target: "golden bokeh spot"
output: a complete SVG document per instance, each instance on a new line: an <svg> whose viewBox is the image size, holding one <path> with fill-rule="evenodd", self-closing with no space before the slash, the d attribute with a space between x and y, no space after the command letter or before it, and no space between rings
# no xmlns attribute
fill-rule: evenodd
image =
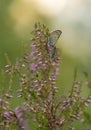
<svg viewBox="0 0 91 130"><path fill-rule="evenodd" d="M13 21L14 25L13 23L14 26L13 27L16 32L21 33L22 33L22 30L24 30L28 29L31 23L32 22L33 22L36 17L36 14L34 10L34 6L31 2L30 4L24 1L20 0L14 0L9 7L9 13L10 19Z"/></svg>

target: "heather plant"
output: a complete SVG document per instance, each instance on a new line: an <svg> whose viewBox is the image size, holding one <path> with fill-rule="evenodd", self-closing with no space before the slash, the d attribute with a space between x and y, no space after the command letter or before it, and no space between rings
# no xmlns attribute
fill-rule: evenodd
<svg viewBox="0 0 91 130"><path fill-rule="evenodd" d="M35 23L35 28L32 32L33 37L31 40L31 47L28 47L25 52L23 57L22 58L17 60L15 65L12 65L9 61L8 63L5 67L5 75L3 70L2 72L2 80L0 103L0 130L29 130L29 125L31 121L32 123L34 128L40 130L75 130L76 128L74 124L77 119L80 123L84 123L85 121L84 115L88 115L89 116L86 112L86 108L91 102L91 94L89 91L89 95L85 98L81 96L82 88L83 83L81 81L77 81L76 78L77 71L75 69L74 75L74 79L71 90L65 95L58 95L58 87L56 86L57 78L58 74L59 76L61 61L62 63L62 59L60 56L59 51L56 47L55 43L59 37L62 31L58 30L56 32L60 34L56 37L56 41L54 38L56 34L54 32L50 33L49 29L44 25L37 23L36 25ZM13 100L14 96L16 100L22 100L21 104L16 105L15 108L12 108ZM91 84L88 78L88 75L85 71L84 73L87 79L86 85L90 88L90 84ZM13 82L15 79L15 77L18 77L18 84L16 88L15 90ZM7 89L6 91L4 87L5 85L5 81L7 77L7 74L10 78L9 83L6 82ZM90 130L90 128L83 128L80 130ZM51 39L51 45L49 39L52 38L54 39ZM13 94L16 93L15 95Z"/></svg>

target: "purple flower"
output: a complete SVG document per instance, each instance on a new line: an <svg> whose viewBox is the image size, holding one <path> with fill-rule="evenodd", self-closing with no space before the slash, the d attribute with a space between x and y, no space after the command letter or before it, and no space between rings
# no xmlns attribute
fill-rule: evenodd
<svg viewBox="0 0 91 130"><path fill-rule="evenodd" d="M14 121L14 117L13 112L11 115L11 113L6 111L5 113L4 111L4 116L7 122L7 123L12 122Z"/></svg>
<svg viewBox="0 0 91 130"><path fill-rule="evenodd" d="M40 51L37 56L41 56L42 54Z"/></svg>
<svg viewBox="0 0 91 130"><path fill-rule="evenodd" d="M37 72L38 66L37 68L37 64L36 66L33 62L30 67L30 69L33 73Z"/></svg>
<svg viewBox="0 0 91 130"><path fill-rule="evenodd" d="M36 48L36 45L35 44L31 44L31 48L34 49Z"/></svg>
<svg viewBox="0 0 91 130"><path fill-rule="evenodd" d="M47 69L47 65L45 64L43 64L42 67L43 69Z"/></svg>
<svg viewBox="0 0 91 130"><path fill-rule="evenodd" d="M58 69L57 67L56 70L55 74L58 75L60 71L59 67Z"/></svg>

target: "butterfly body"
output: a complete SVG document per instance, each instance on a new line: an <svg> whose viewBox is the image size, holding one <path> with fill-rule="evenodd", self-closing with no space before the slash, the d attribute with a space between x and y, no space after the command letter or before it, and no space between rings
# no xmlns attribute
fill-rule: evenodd
<svg viewBox="0 0 91 130"><path fill-rule="evenodd" d="M53 50L50 56L51 59L55 59L54 58L57 53L57 48L55 47L53 47Z"/></svg>

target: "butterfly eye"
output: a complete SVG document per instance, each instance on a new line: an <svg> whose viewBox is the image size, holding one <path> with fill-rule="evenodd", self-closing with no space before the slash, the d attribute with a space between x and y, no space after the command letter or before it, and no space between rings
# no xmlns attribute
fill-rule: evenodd
<svg viewBox="0 0 91 130"><path fill-rule="evenodd" d="M52 32L52 34L51 32L48 40L48 44L52 47L54 47L62 32L60 31L62 30L56 30Z"/></svg>

